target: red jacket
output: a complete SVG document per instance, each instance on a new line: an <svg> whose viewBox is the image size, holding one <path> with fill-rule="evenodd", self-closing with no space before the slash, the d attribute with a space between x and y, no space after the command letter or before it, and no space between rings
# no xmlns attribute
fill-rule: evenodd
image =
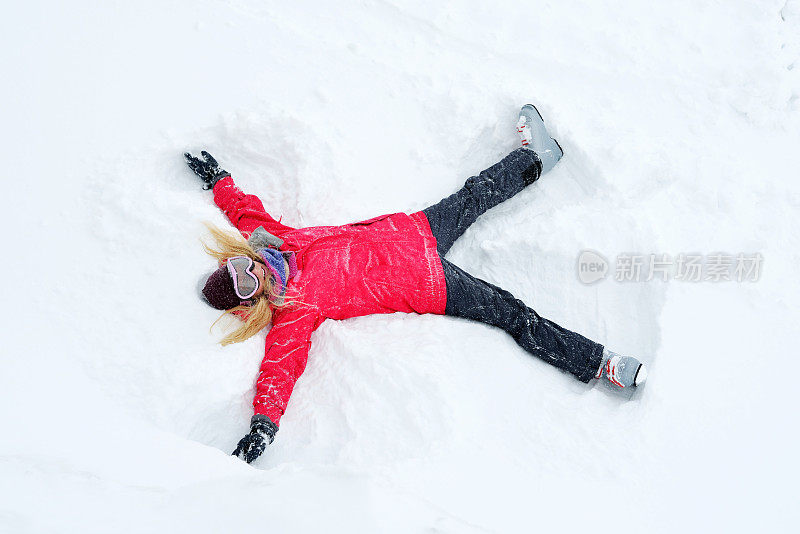
<svg viewBox="0 0 800 534"><path fill-rule="evenodd" d="M255 414L266 414L277 426L285 410L295 383L305 369L312 332L326 319L342 319L378 313L407 312L445 314L446 290L443 270L428 220L423 212L382 215L366 221L339 226L324 226L295 229L278 222L267 213L258 197L244 194L229 177L219 180L213 189L215 202L225 213L233 225L247 236L259 226L284 240L282 250L296 252L298 274L288 282L287 300L295 299L302 303L275 310L272 326L266 337L266 351L257 382L254 403Z"/></svg>

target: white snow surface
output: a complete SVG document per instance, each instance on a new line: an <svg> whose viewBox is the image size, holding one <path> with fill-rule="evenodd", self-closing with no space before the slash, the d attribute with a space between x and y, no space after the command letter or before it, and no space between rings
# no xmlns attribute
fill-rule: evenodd
<svg viewBox="0 0 800 534"><path fill-rule="evenodd" d="M797 360L800 245L800 0L500 2L196 0L195 1L18 2L5 5L0 34L4 252L0 396L0 531L9 533L248 532L689 532L789 531L797 525ZM254 381L263 353L263 336L223 349L210 325L217 316L195 294L196 280L214 264L201 248L202 221L228 224L182 161L182 151L210 150L244 190L258 194L272 214L293 226L340 224L388 212L415 211L437 201L517 146L516 112L527 101L537 105L567 154L551 174L477 221L447 257L467 270L512 291L545 316L651 365L648 384L630 398L579 382L524 353L500 330L451 318L397 314L327 322L314 334L311 354L273 445L251 466L229 455L249 423ZM605 253L762 253L763 277L756 283L602 282L588 287L577 280L575 260L584 248Z"/></svg>

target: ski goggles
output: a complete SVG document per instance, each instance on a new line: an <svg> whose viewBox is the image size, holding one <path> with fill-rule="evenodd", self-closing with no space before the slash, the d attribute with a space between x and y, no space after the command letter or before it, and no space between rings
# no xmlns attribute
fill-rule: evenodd
<svg viewBox="0 0 800 534"><path fill-rule="evenodd" d="M259 280L253 272L254 262L250 257L244 256L236 256L226 260L227 268L233 282L235 294L242 300L250 299L259 289L260 284Z"/></svg>

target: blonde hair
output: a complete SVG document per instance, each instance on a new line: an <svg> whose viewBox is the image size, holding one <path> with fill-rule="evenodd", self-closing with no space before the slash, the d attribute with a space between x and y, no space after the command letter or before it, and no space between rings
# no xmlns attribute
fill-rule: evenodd
<svg viewBox="0 0 800 534"><path fill-rule="evenodd" d="M239 305L222 313L212 324L211 329L224 317L240 319L244 323L223 337L220 342L223 346L244 341L256 334L272 322L273 308L281 307L281 295L277 295L274 280L270 277L262 295L256 298L251 305ZM263 260L244 238L242 234L224 231L208 222L204 224L214 240L216 246L210 246L205 241L201 241L205 251L217 260L221 266L229 258L236 256L247 256L256 261L263 262Z"/></svg>

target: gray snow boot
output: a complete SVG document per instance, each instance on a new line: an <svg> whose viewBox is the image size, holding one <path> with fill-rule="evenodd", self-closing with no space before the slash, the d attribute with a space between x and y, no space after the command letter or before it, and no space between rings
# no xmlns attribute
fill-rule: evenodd
<svg viewBox="0 0 800 534"><path fill-rule="evenodd" d="M604 376L611 384L621 388L635 387L642 385L646 381L647 373L645 366L635 358L627 356L622 356L606 349L603 349L603 361L595 378L600 378Z"/></svg>
<svg viewBox="0 0 800 534"><path fill-rule="evenodd" d="M517 130L520 136L523 148L534 150L541 160L542 164L541 174L548 172L560 160L563 155L563 151L561 147L555 139L551 138L546 129L543 119L535 106L531 104L527 104L521 108L517 125Z"/></svg>

